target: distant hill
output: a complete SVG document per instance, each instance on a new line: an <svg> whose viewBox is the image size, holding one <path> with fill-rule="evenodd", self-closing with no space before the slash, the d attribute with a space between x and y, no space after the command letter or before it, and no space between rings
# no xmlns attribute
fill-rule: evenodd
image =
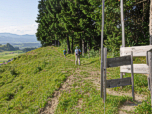
<svg viewBox="0 0 152 114"><path fill-rule="evenodd" d="M0 51L12 51L19 50L19 48L15 48L11 45L8 43L5 45L0 45Z"/></svg>
<svg viewBox="0 0 152 114"><path fill-rule="evenodd" d="M0 33L0 42L1 44L6 43L27 43L32 42L30 43L35 42L41 43L38 41L37 40L36 35L30 35L26 34L24 35L20 35L9 33Z"/></svg>

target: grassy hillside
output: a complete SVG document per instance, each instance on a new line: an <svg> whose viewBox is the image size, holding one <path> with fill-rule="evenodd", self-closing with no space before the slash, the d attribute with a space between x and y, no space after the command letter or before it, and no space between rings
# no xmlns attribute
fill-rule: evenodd
<svg viewBox="0 0 152 114"><path fill-rule="evenodd" d="M11 62L6 65L0 66L0 114L7 114L5 113L16 114L22 113L24 114L37 113L53 98L55 97L54 92L60 90L61 86L66 82L67 85L65 91L62 91L55 112L57 114L74 114L78 113L97 114L103 114L104 112L103 108L104 106L102 98L100 98L100 87L99 83L100 79L100 64L99 57L91 58L89 59L85 58L81 58L81 66L74 65L74 55L70 54L65 58L63 56L63 49L56 47L52 47L48 46L50 47L45 47L36 49L26 53L20 55ZM128 100L131 101L132 97L122 96L114 96L107 93L106 110L106 114L117 114L119 108L122 104ZM148 90L147 77L142 74L135 74L134 78L135 82L135 93L147 95L151 95ZM134 113L135 112L139 114L146 112L150 114L150 96L148 99L135 109ZM107 79L113 79L120 78L120 67L106 69L108 70ZM118 87L110 90L118 91L122 91L127 93L131 91L131 86L125 86L122 90ZM145 58L135 58L134 63L140 62L145 63ZM132 74L127 74L123 77L130 77Z"/></svg>

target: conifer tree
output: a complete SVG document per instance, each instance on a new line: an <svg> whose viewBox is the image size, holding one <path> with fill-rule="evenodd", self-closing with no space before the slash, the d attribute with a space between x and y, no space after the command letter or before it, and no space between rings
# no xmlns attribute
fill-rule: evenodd
<svg viewBox="0 0 152 114"><path fill-rule="evenodd" d="M46 40L45 37L44 33L45 27L43 23L44 22L45 10L46 9L45 6L46 8L45 4L45 0L40 0L38 6L39 11L37 12L39 12L36 22L38 23L38 27L36 35L38 41L41 41L42 46L45 45Z"/></svg>
<svg viewBox="0 0 152 114"><path fill-rule="evenodd" d="M71 48L73 51L73 48L76 44L80 46L80 48L83 47L83 52L85 51L84 47L86 47L87 42L90 48L98 49L100 46L101 32L102 10L101 6L102 4L102 0L41 0L38 5L39 13L38 17L36 22L39 23L38 28L36 35L38 40L44 45L46 45L50 44L52 40L66 40L67 42L67 48L69 49L68 54L70 51L70 42L72 42ZM136 4L136 9L132 9L132 8L135 4L132 4L133 0L129 1L124 1L125 25L125 30L126 46L131 45L127 42L129 41L134 42L140 42L132 45L138 45L143 42L142 41L146 42L150 39L143 39L147 37L145 35L148 31L147 24L148 22L146 17L149 13L148 14L149 10L146 3L145 2L144 11L138 11L142 9L143 9L141 4ZM105 6L104 39L104 46L109 48L107 49L110 50L114 52L119 50L121 43L121 34L120 7L120 2L118 1L112 0L110 1L105 1ZM135 16L128 12L136 12L140 14L139 17L136 13ZM142 23L135 27L136 21L140 23ZM141 19L143 16L145 22ZM142 31L141 28L141 24L142 25ZM137 34L140 33L140 36Z"/></svg>
<svg viewBox="0 0 152 114"><path fill-rule="evenodd" d="M64 27L65 27L67 33L71 36L73 36L73 32L76 37L75 39L74 37L74 41L78 43L78 41L81 48L82 39L84 41L88 40L87 37L85 37L86 34L90 34L89 35L93 34L93 30L96 28L92 25L93 23L93 21L91 21L91 16L90 18L86 12L85 14L84 7L88 7L88 8L90 11L94 9L93 8L90 3L86 0L82 1L78 0L72 0L74 1L68 0L66 2L66 3L61 5L62 7L61 14L63 18L60 18L60 20L64 23ZM84 46L83 47L84 49Z"/></svg>

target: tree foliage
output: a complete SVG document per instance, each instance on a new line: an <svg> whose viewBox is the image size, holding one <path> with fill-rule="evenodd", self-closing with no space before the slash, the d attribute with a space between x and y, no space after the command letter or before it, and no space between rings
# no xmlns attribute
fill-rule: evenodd
<svg viewBox="0 0 152 114"><path fill-rule="evenodd" d="M87 43L89 47L97 50L100 48L101 40L101 33L102 11L102 0L41 0L38 5L39 13L38 17L36 22L39 23L38 29L36 35L39 41L41 41L42 45L50 45L52 40L58 40L63 41L64 39L67 43L67 49L70 49L70 44L73 40L71 47L73 51L74 45L78 45L81 49L83 43L84 43L83 48L85 48ZM125 41L126 47L131 46L145 45L149 44L149 26L148 28L149 20L149 0L141 2L133 0L124 0L124 8L125 30ZM104 13L105 11L104 32L104 46L108 48L108 50L114 53L119 50L122 43L122 37L121 20L120 5L120 1L113 0L105 1L105 6Z"/></svg>

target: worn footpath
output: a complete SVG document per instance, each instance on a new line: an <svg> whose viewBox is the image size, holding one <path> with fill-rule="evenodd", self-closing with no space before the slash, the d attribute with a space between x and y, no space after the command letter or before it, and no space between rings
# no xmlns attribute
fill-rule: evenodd
<svg viewBox="0 0 152 114"><path fill-rule="evenodd" d="M75 70L74 68L72 72L71 71L71 76L68 77L66 81L62 84L61 88L57 91L55 91L53 98L47 98L51 100L48 101L48 103L45 108L40 109L40 114L54 114L55 111L59 101L59 99L63 92L68 92L72 87L72 85L78 81L78 77L73 76L76 74L82 77L83 80L85 80L93 82L96 87L97 90L100 90L100 71L98 70L85 65L86 68L84 68L83 63L80 67ZM144 95L140 94L140 95L135 93L135 102L127 101L120 107L119 108L119 114L132 114L132 111L136 108L134 107L138 105L143 102L142 101L142 100L146 100L146 97L148 96ZM110 89L107 88L107 94L113 95L116 96L128 96L132 97L132 93L130 92L127 93L114 91ZM88 75L88 77L83 77L83 75L79 73L83 71L87 72L91 75ZM74 60L65 58L65 59L74 63ZM81 102L83 101L79 101L78 106L76 107L81 107ZM64 56L59 53L61 57L65 57ZM84 70L79 70L82 69Z"/></svg>

